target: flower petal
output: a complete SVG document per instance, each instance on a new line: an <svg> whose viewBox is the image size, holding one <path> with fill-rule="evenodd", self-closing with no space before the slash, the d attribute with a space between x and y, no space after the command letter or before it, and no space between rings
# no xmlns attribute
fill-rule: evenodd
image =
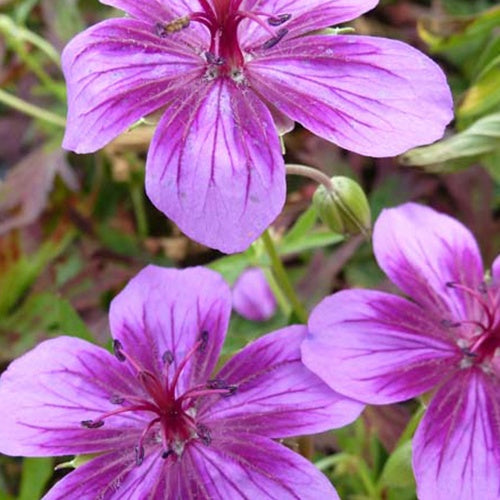
<svg viewBox="0 0 500 500"><path fill-rule="evenodd" d="M177 386L180 393L188 388L205 382L215 367L224 340L231 311L231 297L229 288L218 273L201 267L179 270L148 266L132 279L121 293L112 301L110 311L110 323L113 337L121 342L124 351L130 355L144 368L160 376L164 369L163 355L168 351L172 353L174 360L170 370L174 371L197 342L201 341L202 345L192 356L183 370Z"/></svg>
<svg viewBox="0 0 500 500"><path fill-rule="evenodd" d="M435 141L442 136L446 125L452 118L453 102L444 74L433 61L417 50L401 42L381 38L336 35L332 36L308 36L282 42L273 49L261 54L247 65L248 78L256 90L283 112L316 134L345 148L368 156L393 156L413 147Z"/></svg>
<svg viewBox="0 0 500 500"><path fill-rule="evenodd" d="M301 0L245 0L241 10L249 11L261 9L275 16L286 14L291 14L291 19L285 26L288 31L287 37L297 36L352 20L377 6L378 0L309 0L305 2ZM270 38L268 31L263 29L260 25L247 19L244 26L242 22L240 43L245 47L257 45Z"/></svg>
<svg viewBox="0 0 500 500"><path fill-rule="evenodd" d="M368 403L385 404L409 399L432 388L462 357L460 349L447 336L449 331L425 315L420 307L402 298L379 292L360 290L350 290L337 293L325 299L313 310L308 324L309 334L302 345L303 363L334 389L341 393Z"/></svg>
<svg viewBox="0 0 500 500"><path fill-rule="evenodd" d="M332 390L302 364L300 357L300 345L305 337L307 331L304 326L291 326L267 335L254 342L233 357L215 377L238 387L236 393L226 398L220 398L200 409L199 417L209 428L213 425L221 426L233 432L250 432L264 436L278 438L319 432L346 425L358 417L363 408L361 403L344 397Z"/></svg>
<svg viewBox="0 0 500 500"><path fill-rule="evenodd" d="M500 255L498 256L497 256L493 262L492 267L491 266L493 280L494 280L496 284L500 289Z"/></svg>
<svg viewBox="0 0 500 500"><path fill-rule="evenodd" d="M240 276L234 285L232 292L233 300L233 308L242 316L250 320L257 321L265 321L271 318L274 314L276 310L276 300L271 290L262 270L259 268L252 268L244 271Z"/></svg>
<svg viewBox="0 0 500 500"><path fill-rule="evenodd" d="M68 118L63 147L79 153L93 152L105 145L142 117L161 107L171 100L176 91L184 88L197 77L201 78L204 71L204 62L200 57L183 45L157 35L149 24L141 21L123 18L107 20L88 29L74 38L63 51L62 64L68 87Z"/></svg>
<svg viewBox="0 0 500 500"><path fill-rule="evenodd" d="M183 15L187 14L189 10L184 0L169 0L166 2L159 0L142 0L139 2L136 0L98 0L103 4L108 5L125 12L137 19L149 22L167 22Z"/></svg>
<svg viewBox="0 0 500 500"><path fill-rule="evenodd" d="M190 480L191 473L183 469L181 461L176 463L171 460L163 460L160 453L146 455L141 465L136 465L133 448L98 457L72 471L54 486L42 500L66 500L70 498L117 500L160 499L202 498L201 493L195 482Z"/></svg>
<svg viewBox="0 0 500 500"><path fill-rule="evenodd" d="M208 246L229 253L245 250L274 220L283 206L285 197L285 169L276 128L269 112L255 94L248 88L238 86L230 80L218 78L178 100L169 107L158 127L149 152L146 169L146 190L153 203L177 224L190 237Z"/></svg>
<svg viewBox="0 0 500 500"><path fill-rule="evenodd" d="M455 219L424 206L413 203L408 203L398 207L384 210L376 221L373 237L374 250L378 263L393 282L416 301L445 320L454 321L480 319L483 312L480 308L479 302L468 292L447 286L451 282L457 282L473 289L478 290L483 280L483 267L480 253L476 241L468 229Z"/></svg>
<svg viewBox="0 0 500 500"><path fill-rule="evenodd" d="M500 385L497 380L476 369L467 369L460 372L441 387L434 397L417 431L413 441L413 463L417 484L419 498L426 499L482 500L500 498Z"/></svg>
<svg viewBox="0 0 500 500"><path fill-rule="evenodd" d="M94 453L124 447L133 440L137 440L144 425L136 413L132 416L112 419L109 425L95 429L89 429L82 426L80 421L90 419L117 408L110 401L110 397L117 393L137 395L137 381L124 370L122 365L103 349L76 338L61 337L46 341L13 362L0 378L0 412L2 419L0 430L0 452L11 455L44 456Z"/></svg>
<svg viewBox="0 0 500 500"><path fill-rule="evenodd" d="M205 485L208 494L206 498L233 500L255 498L269 498L283 500L292 499L296 500L339 499L337 493L326 477L308 461L285 447L265 438L251 434L227 432L220 428L220 433L214 439L211 446L193 446L189 448L189 456L194 465L189 468L191 475L196 467L201 482Z"/></svg>
<svg viewBox="0 0 500 500"><path fill-rule="evenodd" d="M160 0L100 0L101 3L114 7L127 13L131 16L148 24L152 30L165 25L172 21L188 15L195 10L199 11L200 7L197 0L193 6L192 0L170 0L166 1ZM209 44L209 38L208 31L205 27L198 23L191 23L189 27L175 33L167 34L170 40L187 42L191 46L195 48Z"/></svg>

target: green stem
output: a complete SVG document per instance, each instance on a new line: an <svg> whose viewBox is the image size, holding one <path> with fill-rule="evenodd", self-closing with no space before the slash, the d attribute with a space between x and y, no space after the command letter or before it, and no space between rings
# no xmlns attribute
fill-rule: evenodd
<svg viewBox="0 0 500 500"><path fill-rule="evenodd" d="M66 120L62 117L37 106L29 103L0 89L0 102L17 110L33 117L38 118L55 125L64 128L66 124Z"/></svg>
<svg viewBox="0 0 500 500"><path fill-rule="evenodd" d="M144 197L142 187L135 183L132 183L131 188L131 196L136 220L138 233L142 240L148 236L148 224L146 212L144 202Z"/></svg>
<svg viewBox="0 0 500 500"><path fill-rule="evenodd" d="M0 15L0 31L6 36L26 41L35 46L43 52L59 67L61 66L60 57L58 51L53 46L40 36L24 27L15 23L6 15Z"/></svg>
<svg viewBox="0 0 500 500"><path fill-rule="evenodd" d="M308 317L307 311L298 298L286 272L285 268L278 253L273 240L267 229L261 237L265 248L271 262L271 268L278 284L289 301L298 320L303 323L307 323Z"/></svg>
<svg viewBox="0 0 500 500"><path fill-rule="evenodd" d="M285 316L288 317L291 310L290 305L287 299L276 280L270 268L264 268L263 271L267 281L271 289L280 309Z"/></svg>

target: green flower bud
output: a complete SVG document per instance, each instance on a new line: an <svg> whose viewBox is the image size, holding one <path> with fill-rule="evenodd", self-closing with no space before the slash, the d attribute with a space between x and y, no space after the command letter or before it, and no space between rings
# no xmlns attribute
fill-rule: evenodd
<svg viewBox="0 0 500 500"><path fill-rule="evenodd" d="M331 230L337 233L349 235L353 235L361 233L366 236L370 233L371 227L371 211L365 193L358 183L348 177L340 176L331 177L331 190L324 185L320 185L317 189L313 197L313 203L317 210L320 218Z"/></svg>

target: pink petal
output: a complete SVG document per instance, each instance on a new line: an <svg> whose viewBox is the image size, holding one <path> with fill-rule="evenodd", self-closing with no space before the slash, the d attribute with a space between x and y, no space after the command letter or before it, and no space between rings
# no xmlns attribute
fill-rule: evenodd
<svg viewBox="0 0 500 500"><path fill-rule="evenodd" d="M382 212L375 224L373 238L375 255L379 264L393 282L399 286L404 292L441 318L452 322L467 319L480 319L482 313L477 300L468 292L446 286L451 282L457 282L477 290L483 280L483 266L477 243L468 229L455 219L418 204L408 203L392 209L387 209Z"/></svg>
<svg viewBox="0 0 500 500"><path fill-rule="evenodd" d="M62 57L63 68L68 87L68 118L63 147L79 153L93 152L105 145L142 117L160 108L172 99L176 92L203 75L204 69L204 60L185 46L170 39L158 36L151 25L142 21L122 18L104 21L78 35L65 48Z"/></svg>
<svg viewBox="0 0 500 500"><path fill-rule="evenodd" d="M282 111L316 134L345 148L368 156L393 156L413 147L435 141L442 136L446 125L453 118L451 94L442 71L433 61L417 50L401 42L380 38L338 35L334 36L308 36L282 42L271 50L262 53L247 65L248 78L255 89Z"/></svg>
<svg viewBox="0 0 500 500"><path fill-rule="evenodd" d="M192 268L180 270L148 266L132 279L121 293L112 301L110 311L110 324L113 337L121 342L124 352L134 357L142 367L160 376L164 368L163 356L169 350L173 356L174 362L170 369L172 373L197 342L203 342L203 346L197 349L182 372L178 386L179 394L188 388L205 382L215 367L224 340L231 311L231 297L229 287L216 272L203 268Z"/></svg>
<svg viewBox="0 0 500 500"><path fill-rule="evenodd" d="M308 461L285 447L265 438L249 434L224 433L221 428L221 434L214 439L213 446L194 446L189 448L189 457L194 465L189 470L197 469L201 483L206 487L206 498L219 499L261 499L298 500L339 499L337 493L326 477ZM187 498L187 492L180 496L174 498Z"/></svg>
<svg viewBox="0 0 500 500"><path fill-rule="evenodd" d="M286 14L291 14L291 19L285 26L288 31L288 37L301 35L316 30L336 25L356 18L375 7L379 0L264 0L245 0L240 10L248 11L261 9L275 16ZM270 38L269 33L251 19L242 24L240 39L241 44L245 47L259 44Z"/></svg>
<svg viewBox="0 0 500 500"><path fill-rule="evenodd" d="M135 18L149 22L167 22L186 14L188 10L185 0L168 0L168 2L161 0L98 0L102 3L123 11Z"/></svg>
<svg viewBox="0 0 500 500"><path fill-rule="evenodd" d="M200 6L198 1L186 0L111 0L100 0L101 3L112 6L127 13L136 19L141 20L149 24L153 31L157 25L165 25L172 21L188 15L194 11L201 11ZM191 23L189 27L184 29L179 32L167 35L170 40L187 42L191 47L198 47L202 41L206 45L209 39L208 30L199 23Z"/></svg>
<svg viewBox="0 0 500 500"><path fill-rule="evenodd" d="M200 496L195 496L201 492L194 482L189 480L190 473L182 469L182 463L175 463L171 460L163 460L160 453L148 454L140 466L136 466L134 451L131 447L129 450L121 450L117 452L100 456L81 466L66 476L49 491L43 500L92 499L121 500L156 499L170 499L191 498L204 498ZM178 487L179 483L183 484L179 491ZM188 477L180 477L181 473Z"/></svg>
<svg viewBox="0 0 500 500"><path fill-rule="evenodd" d="M0 378L0 412L2 419L0 430L0 450L3 454L36 456L82 454L99 452L125 447L138 438L144 424L135 413L134 417L112 419L103 428L89 429L82 426L80 421L90 419L117 408L109 400L116 393L138 395L136 380L126 372L121 364L103 349L76 338L61 337L43 342L34 349L12 363Z"/></svg>
<svg viewBox="0 0 500 500"><path fill-rule="evenodd" d="M413 441L413 463L417 484L419 498L425 499L483 500L500 498L500 385L498 380L474 368L463 370L451 378L437 392L418 429Z"/></svg>
<svg viewBox="0 0 500 500"><path fill-rule="evenodd" d="M498 288L500 288L500 255L498 256L497 256L493 262L491 269L492 271L492 275L493 279L497 285Z"/></svg>
<svg viewBox="0 0 500 500"><path fill-rule="evenodd" d="M262 270L258 268L244 270L234 285L232 293L233 297L233 307L236 312L247 319L254 321L265 321L270 319L276 311L276 300L271 290Z"/></svg>
<svg viewBox="0 0 500 500"><path fill-rule="evenodd" d="M281 211L285 197L285 170L276 128L269 112L250 88L237 86L232 80L219 78L193 91L169 107L158 127L149 152L146 169L146 190L153 203L177 224L190 238L227 253L243 251L265 230Z"/></svg>
<svg viewBox="0 0 500 500"><path fill-rule="evenodd" d="M233 357L215 377L238 387L234 395L217 400L199 409L200 420L210 428L215 425L232 432L249 432L273 438L278 438L319 432L348 424L358 417L363 408L362 404L340 395L332 390L302 364L300 357L300 345L305 337L307 329L303 326L291 326L265 336L254 342Z"/></svg>
<svg viewBox="0 0 500 500"><path fill-rule="evenodd" d="M96 458L72 472L52 488L43 500L61 500L71 498L105 498L111 500L133 500L145 498L159 499L235 499L262 498L297 499L338 498L333 486L311 463L284 447L262 437L245 434L228 434L221 430L208 447L193 441L187 446L179 459L162 460L159 453L147 455L140 466L135 465L133 454L122 451Z"/></svg>
<svg viewBox="0 0 500 500"><path fill-rule="evenodd" d="M417 305L396 296L368 290L350 290L337 293L323 300L312 312L308 326L310 332L302 346L303 363L334 389L341 393L368 403L385 404L409 399L430 389L461 360L462 354L451 338L447 338L449 331L427 316Z"/></svg>

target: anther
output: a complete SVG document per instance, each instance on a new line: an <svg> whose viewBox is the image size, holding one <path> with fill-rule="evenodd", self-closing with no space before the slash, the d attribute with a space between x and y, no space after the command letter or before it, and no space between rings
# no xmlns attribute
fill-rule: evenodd
<svg viewBox="0 0 500 500"><path fill-rule="evenodd" d="M201 334L199 340L201 342L199 346L199 351L203 352L204 351L205 351L208 341L209 335L208 331L204 330Z"/></svg>
<svg viewBox="0 0 500 500"><path fill-rule="evenodd" d="M158 23L155 24L155 32L158 36L163 37L180 31L186 28L190 25L191 20L189 16L184 16L170 22L166 24Z"/></svg>
<svg viewBox="0 0 500 500"><path fill-rule="evenodd" d="M212 379L207 382L207 387L208 389L217 390L227 390L227 394L223 394L223 397L227 397L232 395L236 393L238 387L237 385L229 384L223 380L221 379Z"/></svg>
<svg viewBox="0 0 500 500"><path fill-rule="evenodd" d="M168 350L163 353L162 358L163 363L168 366L172 364L174 360L174 356L172 352L173 351Z"/></svg>
<svg viewBox="0 0 500 500"><path fill-rule="evenodd" d="M82 426L90 429L94 429L102 427L104 425L104 421L102 420L96 420L98 421L90 420L82 420L81 423Z"/></svg>
<svg viewBox="0 0 500 500"><path fill-rule="evenodd" d="M140 466L143 462L145 453L144 448L142 445L138 445L137 447L136 445L134 449L135 453L135 461L137 466Z"/></svg>
<svg viewBox="0 0 500 500"><path fill-rule="evenodd" d="M290 20L292 16L291 14L281 14L281 15L270 17L267 20L268 24L274 27L280 26Z"/></svg>
<svg viewBox="0 0 500 500"><path fill-rule="evenodd" d="M212 440L211 434L209 428L203 424L199 424L196 429L198 438L202 441L203 444L207 445L207 446L211 444Z"/></svg>
<svg viewBox="0 0 500 500"><path fill-rule="evenodd" d="M114 354L116 357L120 362L125 362L126 358L122 351L123 351L123 347L121 342L117 339L113 339L113 350Z"/></svg>
<svg viewBox="0 0 500 500"><path fill-rule="evenodd" d="M221 379L212 379L207 381L207 388L210 389L226 389L228 386L227 382Z"/></svg>
<svg viewBox="0 0 500 500"><path fill-rule="evenodd" d="M237 392L238 386L236 385L231 385L227 386L227 394L223 395L225 397L231 396L235 394Z"/></svg>
<svg viewBox="0 0 500 500"><path fill-rule="evenodd" d="M265 50L275 47L284 37L288 32L287 28L282 28L277 32L276 36L268 40L263 44L261 48Z"/></svg>
<svg viewBox="0 0 500 500"><path fill-rule="evenodd" d="M478 356L477 354L466 348L461 348L462 353L466 356L470 358L474 358Z"/></svg>
<svg viewBox="0 0 500 500"><path fill-rule="evenodd" d="M456 328L462 325L461 324L460 322L454 322L450 320L446 319L444 319L441 321L441 325L446 328Z"/></svg>
<svg viewBox="0 0 500 500"><path fill-rule="evenodd" d="M174 451L170 449L162 452L161 457L162 459L166 459L171 455L175 452Z"/></svg>
<svg viewBox="0 0 500 500"><path fill-rule="evenodd" d="M219 56L207 51L205 54L206 59L209 64L212 64L217 66L221 66L225 64L225 60L223 57Z"/></svg>
<svg viewBox="0 0 500 500"><path fill-rule="evenodd" d="M162 37L162 38L167 36L168 33L167 32L164 25L163 24L158 22L154 26L154 31L157 36Z"/></svg>
<svg viewBox="0 0 500 500"><path fill-rule="evenodd" d="M486 283L485 282L481 282L478 287L478 290L480 294L486 295L488 291L488 287Z"/></svg>
<svg viewBox="0 0 500 500"><path fill-rule="evenodd" d="M125 399L122 397L116 394L113 394L109 399L109 401L113 404L120 405L124 403Z"/></svg>

